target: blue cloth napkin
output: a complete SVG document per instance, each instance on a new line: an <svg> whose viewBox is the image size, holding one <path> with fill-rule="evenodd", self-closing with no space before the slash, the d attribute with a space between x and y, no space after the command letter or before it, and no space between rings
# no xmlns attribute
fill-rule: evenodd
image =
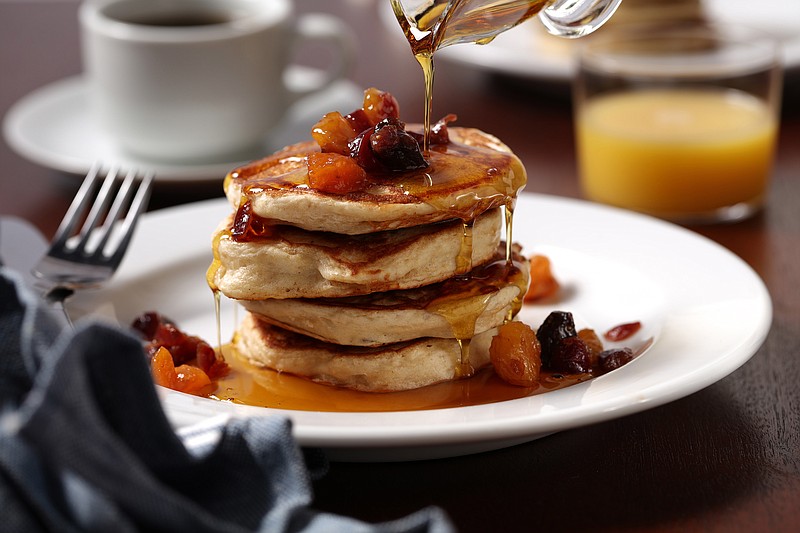
<svg viewBox="0 0 800 533"><path fill-rule="evenodd" d="M175 532L442 532L452 531L452 524L440 509L431 507L392 522L368 524L349 518L312 510L311 476L323 475L327 465L321 451L302 451L292 438L290 420L278 416L233 419L221 425L205 424L187 432L193 442L206 442L202 447L190 447L172 430L159 403L140 341L127 331L96 323L78 325L74 331L61 318L42 305L13 272L0 266L0 524L1 531L106 532L164 531ZM214 438L201 438L206 431Z"/></svg>

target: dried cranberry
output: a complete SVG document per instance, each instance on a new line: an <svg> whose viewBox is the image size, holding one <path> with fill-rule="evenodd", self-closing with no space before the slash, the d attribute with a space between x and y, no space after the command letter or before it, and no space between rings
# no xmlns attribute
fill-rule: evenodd
<svg viewBox="0 0 800 533"><path fill-rule="evenodd" d="M537 331L537 337L541 344L542 352L541 350L543 368L550 369L550 362L558 343L563 339L570 337L575 337L577 334L572 314L564 311L553 311L546 318Z"/></svg>
<svg viewBox="0 0 800 533"><path fill-rule="evenodd" d="M231 230L231 238L237 242L248 242L273 235L275 230L273 226L253 212L251 203L249 200L240 204L235 215L233 224Z"/></svg>
<svg viewBox="0 0 800 533"><path fill-rule="evenodd" d="M447 128L447 124L456 120L457 116L454 114L448 114L431 127L429 142L430 146L447 144L450 142L449 137L449 133ZM424 135L420 133L409 131L408 133L422 146L424 142Z"/></svg>
<svg viewBox="0 0 800 533"><path fill-rule="evenodd" d="M602 375L618 368L630 362L633 358L633 351L629 348L617 348L603 351L598 356L598 366L596 370L597 375Z"/></svg>
<svg viewBox="0 0 800 533"><path fill-rule="evenodd" d="M227 363L221 358L218 355L210 345L204 341L200 341L197 345L196 353L197 355L197 366L207 374L209 378L213 380L221 377L228 373L229 369Z"/></svg>
<svg viewBox="0 0 800 533"><path fill-rule="evenodd" d="M363 109L357 109L344 117L356 133L360 133L372 128L374 126L366 113Z"/></svg>
<svg viewBox="0 0 800 533"><path fill-rule="evenodd" d="M618 325L610 329L604 333L604 337L608 340L614 342L625 340L637 332L641 327L641 323L637 321Z"/></svg>
<svg viewBox="0 0 800 533"><path fill-rule="evenodd" d="M555 344L550 361L550 368L554 371L570 374L583 373L587 373L591 371L591 350L583 340L576 336L570 336L562 339Z"/></svg>
<svg viewBox="0 0 800 533"><path fill-rule="evenodd" d="M350 151L350 157L354 159L358 165L368 172L377 170L381 168L381 164L376 159L371 147L369 140L373 130L369 129L364 131L349 143L348 147Z"/></svg>
<svg viewBox="0 0 800 533"><path fill-rule="evenodd" d="M448 123L453 122L458 118L455 114L448 114L431 127L429 142L431 145L444 144L449 144L449 135L447 127Z"/></svg>
<svg viewBox="0 0 800 533"><path fill-rule="evenodd" d="M150 311L152 312L147 312L135 318L131 327L142 335L148 341L153 339L160 324L161 324L162 318L158 313Z"/></svg>
<svg viewBox="0 0 800 533"><path fill-rule="evenodd" d="M403 123L393 118L386 118L376 125L373 132L370 136L370 146L376 159L384 165L388 170L397 171L406 171L426 168L428 165L423 156L418 143L412 136L405 131Z"/></svg>

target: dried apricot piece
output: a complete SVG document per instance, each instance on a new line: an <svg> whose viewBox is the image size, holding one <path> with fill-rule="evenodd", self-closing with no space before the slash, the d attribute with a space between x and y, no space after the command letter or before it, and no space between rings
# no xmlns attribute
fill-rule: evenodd
<svg viewBox="0 0 800 533"><path fill-rule="evenodd" d="M155 384L163 386L172 389L177 390L178 383L178 379L171 353L165 347L161 346L156 350L151 359L151 374Z"/></svg>
<svg viewBox="0 0 800 533"><path fill-rule="evenodd" d="M321 151L344 155L349 154L348 144L356 137L358 132L355 131L348 120L338 111L326 113L312 128L311 135L320 147Z"/></svg>
<svg viewBox="0 0 800 533"><path fill-rule="evenodd" d="M587 344L592 353L596 355L603 351L603 345L601 340L597 334L593 329L585 328L578 331L577 336Z"/></svg>
<svg viewBox="0 0 800 533"><path fill-rule="evenodd" d="M176 390L191 394L196 393L211 384L210 378L204 371L197 367L185 364L175 368L176 380Z"/></svg>
<svg viewBox="0 0 800 533"><path fill-rule="evenodd" d="M387 92L371 87L364 92L364 98L362 108L372 125L377 124L384 119L389 118L399 118L400 114L399 103L393 95Z"/></svg>
<svg viewBox="0 0 800 533"><path fill-rule="evenodd" d="M524 298L525 301L532 301L548 297L553 295L558 291L560 287L559 283L553 275L549 258L542 255L534 255L529 258L530 268L530 284L527 292Z"/></svg>
<svg viewBox="0 0 800 533"><path fill-rule="evenodd" d="M501 379L513 385L527 387L532 387L538 384L541 365L541 347L534 331L523 322L511 321L499 327L497 335L493 337L489 350L490 358L496 372Z"/></svg>
<svg viewBox="0 0 800 533"><path fill-rule="evenodd" d="M335 153L313 153L308 155L308 184L313 189L335 194L345 194L363 189L367 183L367 175L365 170L352 158Z"/></svg>

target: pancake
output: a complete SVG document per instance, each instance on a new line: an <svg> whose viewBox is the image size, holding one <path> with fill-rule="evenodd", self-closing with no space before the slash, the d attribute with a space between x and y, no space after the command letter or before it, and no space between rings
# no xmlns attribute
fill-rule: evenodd
<svg viewBox="0 0 800 533"><path fill-rule="evenodd" d="M233 343L243 358L254 365L301 376L320 383L371 392L383 392L409 390L461 377L461 350L457 341L450 339L423 338L374 348L341 346L327 343L272 326L248 313L239 328ZM488 349L496 330L490 330L473 338L469 346L469 364L476 370L490 364Z"/></svg>
<svg viewBox="0 0 800 533"><path fill-rule="evenodd" d="M218 228L214 239L216 260L209 270L209 283L228 297L241 300L261 300L271 298L301 298L340 297L418 287L447 279L489 261L494 255L501 238L502 214L501 209L493 209L479 217L468 229L471 235L465 235L465 226L460 220L365 235L349 236L325 232L311 232L287 226L276 226L271 237L248 242L237 242L228 236L232 219L225 220Z"/></svg>
<svg viewBox="0 0 800 533"><path fill-rule="evenodd" d="M327 193L307 187L306 155L320 150L314 141L289 146L269 157L238 168L225 178L225 195L236 210L245 203L250 203L251 212L267 224L287 224L313 231L331 231L353 235L429 224L451 219L471 220L485 211L506 205L525 185L526 175L523 165L510 149L495 137L476 129L448 127L450 144L432 146L427 156L431 165L427 169L370 176L370 185L363 190L342 195Z"/></svg>
<svg viewBox="0 0 800 533"><path fill-rule="evenodd" d="M420 337L455 338L457 330L466 330L463 336L470 337L499 326L518 309L528 284L529 266L526 260L517 255L514 267L508 268L500 253L497 262L478 268L470 275L415 289L377 293L350 298L241 301L243 307L263 320L279 327L332 343L356 346L374 346L407 341Z"/></svg>

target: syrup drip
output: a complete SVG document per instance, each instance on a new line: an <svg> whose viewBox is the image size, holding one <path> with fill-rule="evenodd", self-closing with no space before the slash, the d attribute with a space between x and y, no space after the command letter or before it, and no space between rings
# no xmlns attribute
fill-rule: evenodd
<svg viewBox="0 0 800 533"><path fill-rule="evenodd" d="M504 214L506 237L506 243L505 256L506 262L511 263L513 252L512 248L513 242L513 226L514 204L513 200L509 199L509 202L506 203L504 207Z"/></svg>
<svg viewBox="0 0 800 533"><path fill-rule="evenodd" d="M472 220L463 222L463 232L459 252L456 258L456 275L462 275L472 270L473 264L473 238L474 220Z"/></svg>
<svg viewBox="0 0 800 533"><path fill-rule="evenodd" d="M469 43L486 44L490 42L500 33L517 25L534 16L549 4L552 0L440 0L425 1L417 11L408 11L401 0L391 0L392 9L406 37L415 58L422 68L425 88L424 113L424 141L423 148L426 154L429 146L434 75L434 54L436 50L456 43Z"/></svg>

